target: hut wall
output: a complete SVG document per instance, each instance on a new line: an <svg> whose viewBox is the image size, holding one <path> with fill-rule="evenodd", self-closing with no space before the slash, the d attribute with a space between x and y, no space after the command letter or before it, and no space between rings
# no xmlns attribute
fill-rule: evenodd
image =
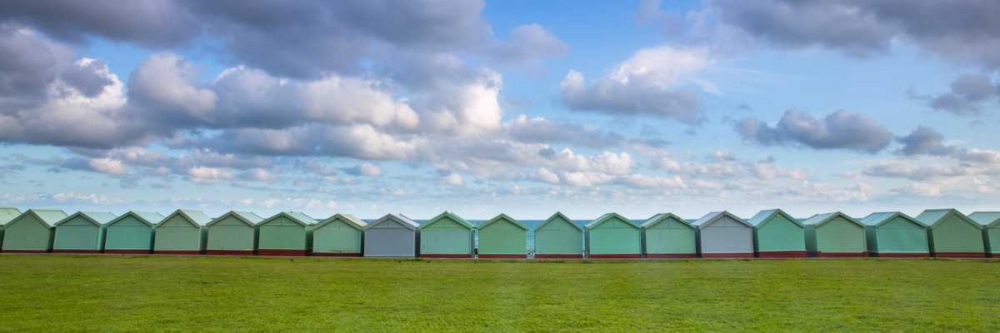
<svg viewBox="0 0 1000 333"><path fill-rule="evenodd" d="M444 218L429 226L421 229L420 248L421 255L428 254L472 254L472 231L450 219Z"/></svg>
<svg viewBox="0 0 1000 333"><path fill-rule="evenodd" d="M344 253L357 254L362 252L362 231L346 224L346 222L336 220L314 230L313 233L313 252L324 253Z"/></svg>
<svg viewBox="0 0 1000 333"><path fill-rule="evenodd" d="M803 228L799 226L782 215L778 214L769 221L756 229L756 233L757 251L762 252L805 251L805 241Z"/></svg>
<svg viewBox="0 0 1000 333"><path fill-rule="evenodd" d="M259 225L259 232L258 249L288 250L306 250L306 228L284 216L280 216Z"/></svg>
<svg viewBox="0 0 1000 333"><path fill-rule="evenodd" d="M945 220L940 222L930 230L934 253L985 253L985 248L982 239L982 231L959 217L951 213Z"/></svg>
<svg viewBox="0 0 1000 333"><path fill-rule="evenodd" d="M478 239L479 243L479 254L526 254L527 250L527 244L526 231L508 222L502 220L493 223L479 230L479 235Z"/></svg>
<svg viewBox="0 0 1000 333"><path fill-rule="evenodd" d="M670 219L654 226L654 227L645 229L646 249L646 253L653 254L692 254L697 252L695 238L696 230L689 226L675 220Z"/></svg>
<svg viewBox="0 0 1000 333"><path fill-rule="evenodd" d="M174 215L158 225L155 231L154 242L154 251L200 251L203 247L203 228L193 225L189 222L179 215Z"/></svg>
<svg viewBox="0 0 1000 333"><path fill-rule="evenodd" d="M3 246L3 251L46 251L51 249L54 230L32 215L26 215L14 221L5 227Z"/></svg>
<svg viewBox="0 0 1000 333"><path fill-rule="evenodd" d="M106 233L105 250L150 250L152 241L153 233L152 227L142 222L133 216L127 216L106 227Z"/></svg>
<svg viewBox="0 0 1000 333"><path fill-rule="evenodd" d="M1000 254L1000 226L995 226L984 229L984 234L987 236L989 249L991 254Z"/></svg>
<svg viewBox="0 0 1000 333"><path fill-rule="evenodd" d="M641 230L625 222L616 219L612 219L588 231L589 235L589 254L594 255L617 254L641 254Z"/></svg>
<svg viewBox="0 0 1000 333"><path fill-rule="evenodd" d="M61 224L55 228L55 237L53 245L53 249L62 250L75 250L98 251L101 249L101 242L102 228L91 223L81 216L77 216Z"/></svg>
<svg viewBox="0 0 1000 333"><path fill-rule="evenodd" d="M219 251L253 251L255 244L255 227L249 226L233 216L229 216L211 225L208 229L208 238L206 250Z"/></svg>
<svg viewBox="0 0 1000 333"><path fill-rule="evenodd" d="M879 227L874 230L875 235L869 235L869 239L873 237L876 241L871 251L879 253L929 253L926 229L902 218L897 216L888 222Z"/></svg>
<svg viewBox="0 0 1000 333"><path fill-rule="evenodd" d="M536 230L534 239L535 245L534 250L536 254L548 254L577 255L582 254L583 248L583 232L570 224L574 223L557 216L556 220L553 220L540 229Z"/></svg>
<svg viewBox="0 0 1000 333"><path fill-rule="evenodd" d="M375 257L411 257L415 256L416 242L416 231L405 227L390 219L369 228L365 230L364 256Z"/></svg>
<svg viewBox="0 0 1000 333"><path fill-rule="evenodd" d="M864 236L864 228L843 218L838 216L818 227L816 231L816 249L818 252L831 253L857 253L866 252L866 240Z"/></svg>
<svg viewBox="0 0 1000 333"><path fill-rule="evenodd" d="M753 253L753 229L728 217L723 217L700 230L701 253L705 254L722 253Z"/></svg>

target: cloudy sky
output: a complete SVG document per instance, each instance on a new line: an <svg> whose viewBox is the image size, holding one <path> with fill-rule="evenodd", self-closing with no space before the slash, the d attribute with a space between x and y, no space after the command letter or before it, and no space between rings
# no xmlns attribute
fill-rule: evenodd
<svg viewBox="0 0 1000 333"><path fill-rule="evenodd" d="M757 1L449 1L163 1L0 1L0 205L77 209L170 211L181 206L216 214L235 208L266 214L293 209L321 217L340 212L371 218L394 211L422 219L447 209L469 218L487 218L502 211L522 219L544 218L558 210L580 220L615 211L637 220L662 211L693 217L725 208L743 216L775 206L801 216L836 210L863 216L872 211L954 207L964 210L1000 209L1000 3L994 0L938 1L893 0Z"/></svg>

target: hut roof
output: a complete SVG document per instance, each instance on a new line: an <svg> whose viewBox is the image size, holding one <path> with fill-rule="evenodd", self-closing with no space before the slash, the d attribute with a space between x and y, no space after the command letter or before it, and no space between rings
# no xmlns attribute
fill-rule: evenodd
<svg viewBox="0 0 1000 333"><path fill-rule="evenodd" d="M759 212L752 217L746 221L751 225L758 227L773 219L775 217L780 215L791 221L800 227L804 225L797 219L788 214L780 209L771 209L769 210L764 210Z"/></svg>
<svg viewBox="0 0 1000 333"><path fill-rule="evenodd" d="M646 229L653 227L661 223L670 219L674 219L681 222L686 225L693 228L693 226L688 221L673 214L669 213L660 213L651 217L645 221L640 225L641 228Z"/></svg>
<svg viewBox="0 0 1000 333"><path fill-rule="evenodd" d="M252 227L255 226L264 219L254 213L250 212L242 211L231 211L224 214L214 219L205 226L211 226L223 220L228 217L234 217L242 222L247 225Z"/></svg>
<svg viewBox="0 0 1000 333"><path fill-rule="evenodd" d="M933 209L925 210L918 215L916 219L928 226L932 227L944 220L950 215L954 214L964 221L979 228L983 227L979 223L971 219L957 210L950 208L945 209Z"/></svg>
<svg viewBox="0 0 1000 333"><path fill-rule="evenodd" d="M306 227L319 223L315 219L301 212L296 212L291 211L287 212L280 212L270 217L259 222L261 224L271 221L280 217L285 217L302 226Z"/></svg>
<svg viewBox="0 0 1000 333"><path fill-rule="evenodd" d="M593 229L612 219L618 219L625 222L629 225L637 229L641 228L630 220L616 213L612 212L611 213L607 213L603 215L597 219L585 225L585 229Z"/></svg>
<svg viewBox="0 0 1000 333"><path fill-rule="evenodd" d="M352 215L348 214L336 214L332 216L315 225L315 229L321 227L338 220L342 221L347 222L347 224L357 229L362 230L367 226L367 223L360 219Z"/></svg>
<svg viewBox="0 0 1000 333"><path fill-rule="evenodd" d="M991 227L1000 226L1000 212L994 211L990 212L975 212L967 216L974 221L985 227Z"/></svg>
<svg viewBox="0 0 1000 333"><path fill-rule="evenodd" d="M135 218L141 222L149 226L154 226L163 220L164 216L158 213L152 212L142 212L130 211L120 216L119 216L108 223L109 224L113 224L130 216Z"/></svg>
<svg viewBox="0 0 1000 333"><path fill-rule="evenodd" d="M100 226L108 223L116 218L115 214L108 212L77 212L56 222L53 226L57 226L67 222L77 217L81 217L88 221L96 226Z"/></svg>
<svg viewBox="0 0 1000 333"><path fill-rule="evenodd" d="M746 226L752 228L753 226L743 219L727 211L718 211L714 212L710 212L701 218L690 223L694 226L698 228L704 228L710 225L720 219L724 217L728 217L733 220Z"/></svg>
<svg viewBox="0 0 1000 333"><path fill-rule="evenodd" d="M28 210L12 220L11 222L21 217L29 214L35 216L39 220L44 223L50 228L55 226L55 224L67 217L66 213L60 210L36 209L30 209Z"/></svg>
<svg viewBox="0 0 1000 333"><path fill-rule="evenodd" d="M476 228L475 226L457 215L447 211L445 211L427 222L421 225L420 229L426 228L434 224L443 219L447 218L452 220L458 223L468 229L472 230Z"/></svg>
<svg viewBox="0 0 1000 333"><path fill-rule="evenodd" d="M571 224L575 229L582 231L583 229L573 220L569 218L560 212L556 212L542 223L535 226L535 230L539 230L553 221L555 221L557 217L563 219Z"/></svg>
<svg viewBox="0 0 1000 333"><path fill-rule="evenodd" d="M910 216L900 212L875 212L860 220L860 222L866 225L871 226L879 227L895 218L896 217L900 217L911 222L926 228L926 225L918 220Z"/></svg>
<svg viewBox="0 0 1000 333"><path fill-rule="evenodd" d="M12 207L0 207L0 226L6 225L9 222L14 219L22 213L19 209Z"/></svg>
<svg viewBox="0 0 1000 333"><path fill-rule="evenodd" d="M479 225L480 229L484 228L492 224L503 220L513 224L517 227L526 231L529 230L527 226L505 214L499 214L499 215Z"/></svg>
<svg viewBox="0 0 1000 333"><path fill-rule="evenodd" d="M366 225L364 229L368 229L387 221L394 221L410 230L414 230L418 229L420 225L416 222L411 219L400 214L391 214L391 213L384 216L373 222Z"/></svg>
<svg viewBox="0 0 1000 333"><path fill-rule="evenodd" d="M162 222L167 220L175 216L180 216L194 225L194 226L199 227L205 226L213 220L206 214L200 210L178 209L160 221ZM157 226L162 225L158 223Z"/></svg>
<svg viewBox="0 0 1000 333"><path fill-rule="evenodd" d="M821 214L817 214L801 222L805 225L810 225L818 227L832 220L837 217L841 217L863 228L866 226L857 220L843 213L838 211L839 212L833 212Z"/></svg>

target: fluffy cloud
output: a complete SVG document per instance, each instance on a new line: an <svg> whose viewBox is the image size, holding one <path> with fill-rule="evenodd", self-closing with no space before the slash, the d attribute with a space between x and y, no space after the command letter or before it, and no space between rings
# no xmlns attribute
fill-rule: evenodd
<svg viewBox="0 0 1000 333"><path fill-rule="evenodd" d="M942 94L932 98L928 103L930 107L936 110L948 112L959 115L979 115L982 106L989 101L1000 102L1000 86L994 84L988 76L982 75L965 75L956 79L951 85L951 92Z"/></svg>
<svg viewBox="0 0 1000 333"><path fill-rule="evenodd" d="M213 120L212 112L215 108L217 97L213 91L198 87L196 82L197 72L194 65L173 54L162 53L150 56L132 74L129 81L129 89L130 97L150 108L151 116L170 123L180 122L191 124L206 123Z"/></svg>
<svg viewBox="0 0 1000 333"><path fill-rule="evenodd" d="M511 31L509 40L496 43L490 50L488 54L499 61L505 63L518 63L535 64L546 58L565 56L569 51L569 46L550 33L543 26L536 24L520 25Z"/></svg>
<svg viewBox="0 0 1000 333"><path fill-rule="evenodd" d="M518 141L532 143L563 143L577 145L592 148L599 148L619 146L626 141L624 137L618 133L602 131L595 126L586 126L568 122L551 121L542 117L529 117L525 115L521 115L505 123L509 137Z"/></svg>
<svg viewBox="0 0 1000 333"><path fill-rule="evenodd" d="M713 62L706 49L682 49L669 46L662 46L657 48L642 49L625 61L610 69L608 73L588 86L582 73L574 71L569 72L560 84L560 95L564 105L573 110L598 112L622 115L647 115L663 117L690 124L702 122L700 97L696 91L686 86L692 84L699 86L704 90L712 92L716 91L713 85L696 77L699 72L710 66Z"/></svg>
<svg viewBox="0 0 1000 333"><path fill-rule="evenodd" d="M460 186L464 183L463 178L460 174L455 173L451 173L446 175L441 179L442 183L453 186Z"/></svg>
<svg viewBox="0 0 1000 333"><path fill-rule="evenodd" d="M905 155L946 155L956 152L956 147L946 145L942 134L931 128L923 126L920 126L906 136L896 138L903 146L899 152Z"/></svg>
<svg viewBox="0 0 1000 333"><path fill-rule="evenodd" d="M841 50L853 55L866 56L887 51L893 41L898 39L912 41L931 53L954 60L971 62L990 69L1000 69L1000 37L995 32L1000 30L1000 22L994 18L1000 15L1000 3L989 0L976 0L952 2L921 0L862 1L858 0L808 1L773 0L759 1L719 0L710 3L724 24L733 26L750 35L781 45L800 47L816 45Z"/></svg>
<svg viewBox="0 0 1000 333"><path fill-rule="evenodd" d="M736 131L746 140L767 146L776 145L800 145L816 149L845 149L873 153L880 151L888 146L892 139L892 134L882 125L865 115L841 110L828 115L822 119L818 119L809 114L794 109L786 111L776 125L772 126L755 118L747 118L737 122Z"/></svg>

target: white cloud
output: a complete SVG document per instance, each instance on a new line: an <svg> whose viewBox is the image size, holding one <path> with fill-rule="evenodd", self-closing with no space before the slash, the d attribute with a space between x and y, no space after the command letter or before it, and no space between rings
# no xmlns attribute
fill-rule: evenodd
<svg viewBox="0 0 1000 333"><path fill-rule="evenodd" d="M544 182L552 184L556 184L560 183L560 177L555 173L545 168L540 168L533 174L533 178L538 180Z"/></svg>
<svg viewBox="0 0 1000 333"><path fill-rule="evenodd" d="M106 158L97 158L89 160L88 165L94 170L102 173L118 175L120 174L124 174L128 172L127 167L123 164L121 160L112 159Z"/></svg>
<svg viewBox="0 0 1000 333"><path fill-rule="evenodd" d="M442 178L442 182L449 185L454 186L460 186L462 185L464 181L462 176L456 173L450 173Z"/></svg>
<svg viewBox="0 0 1000 333"><path fill-rule="evenodd" d="M225 180L233 179L233 174L226 170L218 168L208 167L194 167L188 170L188 175L189 179L195 182L211 182Z"/></svg>
<svg viewBox="0 0 1000 333"><path fill-rule="evenodd" d="M381 175L382 171L380 167L374 164L368 163L363 163L357 166L359 174L370 177L377 177Z"/></svg>

